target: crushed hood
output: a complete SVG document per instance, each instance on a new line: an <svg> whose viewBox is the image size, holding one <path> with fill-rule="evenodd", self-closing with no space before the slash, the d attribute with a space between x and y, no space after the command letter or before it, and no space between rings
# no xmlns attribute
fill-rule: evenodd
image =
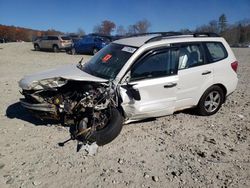
<svg viewBox="0 0 250 188"><path fill-rule="evenodd" d="M100 82L104 82L108 81L108 80L97 77L96 77L85 72L76 67L76 65L68 65L56 69L52 69L35 74L30 75L26 76L19 81L19 85L22 89L29 90L35 90L44 89L45 87L50 88L56 87L60 87L66 84L67 80L84 81Z"/></svg>

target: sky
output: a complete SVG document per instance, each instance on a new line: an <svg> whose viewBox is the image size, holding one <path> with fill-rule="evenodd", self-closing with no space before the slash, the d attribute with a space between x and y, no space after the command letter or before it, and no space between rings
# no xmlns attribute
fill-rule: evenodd
<svg viewBox="0 0 250 188"><path fill-rule="evenodd" d="M29 28L41 30L54 29L64 32L77 32L78 28L82 28L87 33L92 33L95 25L99 24L104 20L109 20L114 22L117 26L122 25L126 28L140 20L147 19L151 24L150 31L177 31L181 29L194 29L198 26L205 24L212 20L217 20L220 15L224 13L226 16L229 23L234 23L243 19L250 19L250 0L40 0L0 0L0 24L7 25L11 25Z"/></svg>

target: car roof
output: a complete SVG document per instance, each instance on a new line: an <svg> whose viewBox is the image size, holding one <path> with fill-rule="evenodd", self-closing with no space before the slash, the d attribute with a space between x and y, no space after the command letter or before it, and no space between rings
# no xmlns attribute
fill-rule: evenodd
<svg viewBox="0 0 250 188"><path fill-rule="evenodd" d="M217 40L222 37L214 33L196 33L187 35L179 34L181 33L166 35L163 34L165 33L157 33L155 34L151 34L145 35L147 34L142 34L142 36L129 37L121 39L114 41L114 43L131 46L137 47L141 47L141 46L150 42L162 41L165 40L169 42L169 43L178 41L179 42L187 42L188 40L193 41L203 40L202 41L206 40L210 41Z"/></svg>
<svg viewBox="0 0 250 188"><path fill-rule="evenodd" d="M143 45L147 41L154 37L158 36L156 35L147 35L149 36L145 36L131 37L125 38L114 41L114 43L125 45L133 46L135 47L139 47Z"/></svg>

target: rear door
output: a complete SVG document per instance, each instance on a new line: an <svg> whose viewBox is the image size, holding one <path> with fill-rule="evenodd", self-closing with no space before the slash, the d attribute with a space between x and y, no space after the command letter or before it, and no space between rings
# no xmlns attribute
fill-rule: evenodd
<svg viewBox="0 0 250 188"><path fill-rule="evenodd" d="M204 91L213 83L213 67L211 64L207 64L206 56L205 55L203 45L200 43L184 43L180 44L174 44L174 46L179 46L178 71L179 81L178 79L177 93L176 110L179 110L185 108L191 107L197 104Z"/></svg>
<svg viewBox="0 0 250 188"><path fill-rule="evenodd" d="M130 77L129 85L133 85L134 89L139 91L141 99L139 100L134 100L130 98L130 100L124 100L123 107L128 117L132 120L136 120L150 117L154 117L163 116L168 114L172 114L175 108L177 85L178 84L176 49L164 49L153 51L147 53L134 64L130 70Z"/></svg>
<svg viewBox="0 0 250 188"><path fill-rule="evenodd" d="M40 48L48 48L46 47L47 45L46 46L47 42L48 37L47 36L43 36L45 37L42 37L39 43Z"/></svg>

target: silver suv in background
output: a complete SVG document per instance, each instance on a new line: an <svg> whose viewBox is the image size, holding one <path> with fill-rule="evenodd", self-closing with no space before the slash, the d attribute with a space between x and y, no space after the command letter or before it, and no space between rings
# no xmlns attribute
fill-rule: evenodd
<svg viewBox="0 0 250 188"><path fill-rule="evenodd" d="M65 51L69 50L72 44L72 42L71 38L67 36L63 36L59 35L60 36L45 36L37 38L33 43L34 44L34 48L36 51L43 50L53 50L55 52L59 52L61 50L65 50Z"/></svg>

